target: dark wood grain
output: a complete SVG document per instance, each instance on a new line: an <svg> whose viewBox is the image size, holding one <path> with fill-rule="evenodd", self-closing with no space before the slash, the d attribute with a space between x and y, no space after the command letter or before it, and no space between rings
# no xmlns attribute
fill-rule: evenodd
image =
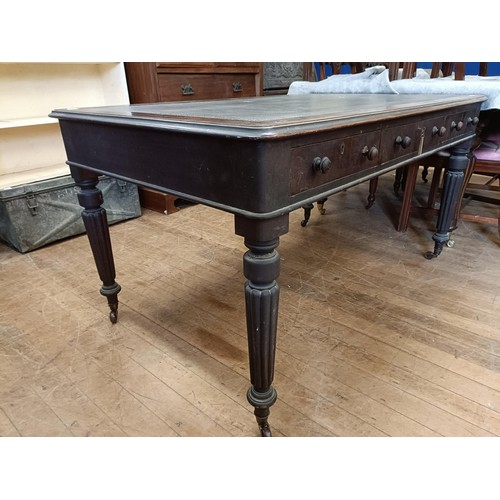
<svg viewBox="0 0 500 500"><path fill-rule="evenodd" d="M269 410L278 396L273 385L277 333L280 261L276 248L289 229L289 214L297 208L348 188L440 150L451 148L451 158L445 181L433 252L426 252L426 258L437 257L448 240L451 221L467 164L471 140L475 134L474 118L478 115L483 96L459 96L391 95L306 95L94 108L55 111L51 115L59 120L71 170L76 179L95 178L97 173L103 173L184 197L235 214L235 233L243 238L248 251L244 257L247 333L251 379L248 401L254 408L261 435L270 437ZM101 215L98 229L88 228L88 235L100 276L115 278L110 244L103 252L95 251L109 238ZM82 207L101 211L96 200L82 196ZM447 126L456 118L465 124L460 129Z"/></svg>

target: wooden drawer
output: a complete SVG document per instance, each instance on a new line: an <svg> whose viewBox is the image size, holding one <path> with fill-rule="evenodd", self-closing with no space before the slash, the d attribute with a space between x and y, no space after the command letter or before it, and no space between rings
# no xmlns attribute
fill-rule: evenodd
<svg viewBox="0 0 500 500"><path fill-rule="evenodd" d="M290 194L293 196L302 192L362 171L375 166L380 163L380 129L375 131L352 136L336 138L326 141L295 147L292 152L290 175Z"/></svg>
<svg viewBox="0 0 500 500"><path fill-rule="evenodd" d="M158 74L158 88L160 101L193 100L216 99L239 97L252 97L257 95L255 75L242 73L226 74Z"/></svg>
<svg viewBox="0 0 500 500"><path fill-rule="evenodd" d="M443 116L433 119L425 121L422 125L425 129L425 135L424 150L428 151L448 142L453 142L463 136L467 136L475 129L478 119L477 113L472 109L459 113L454 113L447 116Z"/></svg>
<svg viewBox="0 0 500 500"><path fill-rule="evenodd" d="M262 73L262 64L254 62L158 62L155 64L157 73L211 73L252 73L256 75Z"/></svg>
<svg viewBox="0 0 500 500"><path fill-rule="evenodd" d="M414 123L410 123L384 129L382 133L381 146L381 163L395 159L403 160L406 156L410 158L416 155L422 146L422 134L424 134L424 129L418 126Z"/></svg>
<svg viewBox="0 0 500 500"><path fill-rule="evenodd" d="M311 195L321 187L334 188L340 179L348 177L354 180L363 176L371 175L388 168L396 162L407 161L445 145L454 143L462 137L469 137L475 128L477 117L477 110L472 106L468 110L447 114L438 114L421 122L417 119L405 120L395 126L376 128L368 128L342 136L335 134L324 140L294 147L291 154L290 185L290 197L311 190Z"/></svg>

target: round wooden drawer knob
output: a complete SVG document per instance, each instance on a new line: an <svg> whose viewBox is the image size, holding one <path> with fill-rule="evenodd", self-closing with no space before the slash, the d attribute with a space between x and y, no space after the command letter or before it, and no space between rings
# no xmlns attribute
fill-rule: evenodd
<svg viewBox="0 0 500 500"><path fill-rule="evenodd" d="M365 156L371 161L375 161L378 157L379 152L377 147L373 146L370 149L367 145L362 149L361 153Z"/></svg>
<svg viewBox="0 0 500 500"><path fill-rule="evenodd" d="M316 156L313 160L312 166L315 171L319 171L324 174L325 173L330 169L332 163L330 159L326 156L322 158Z"/></svg>
<svg viewBox="0 0 500 500"><path fill-rule="evenodd" d="M401 145L402 148L405 149L409 147L411 145L412 141L411 137L407 136L403 137L402 136L398 136L395 140L395 144L397 145Z"/></svg>

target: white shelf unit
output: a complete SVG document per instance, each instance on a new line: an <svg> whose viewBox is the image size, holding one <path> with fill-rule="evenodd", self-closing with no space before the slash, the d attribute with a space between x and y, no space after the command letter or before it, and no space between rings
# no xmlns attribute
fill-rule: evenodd
<svg viewBox="0 0 500 500"><path fill-rule="evenodd" d="M57 120L48 117L52 109L121 104L128 104L129 100L124 66L122 62L71 63L0 63L0 190L26 183L48 179L68 174L69 170L65 163L66 156Z"/></svg>

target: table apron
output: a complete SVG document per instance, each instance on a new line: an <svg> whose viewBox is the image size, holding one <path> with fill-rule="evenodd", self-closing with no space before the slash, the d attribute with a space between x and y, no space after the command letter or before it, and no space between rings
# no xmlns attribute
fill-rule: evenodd
<svg viewBox="0 0 500 500"><path fill-rule="evenodd" d="M471 119L479 114L479 103L457 109L376 122L312 134L304 134L271 139L255 139L188 134L119 125L59 120L71 169L86 169L100 174L104 174L232 213L258 219L270 218L299 208L303 205L345 189L471 138L475 135L475 125L471 127ZM318 158L329 160L317 168Z"/></svg>

